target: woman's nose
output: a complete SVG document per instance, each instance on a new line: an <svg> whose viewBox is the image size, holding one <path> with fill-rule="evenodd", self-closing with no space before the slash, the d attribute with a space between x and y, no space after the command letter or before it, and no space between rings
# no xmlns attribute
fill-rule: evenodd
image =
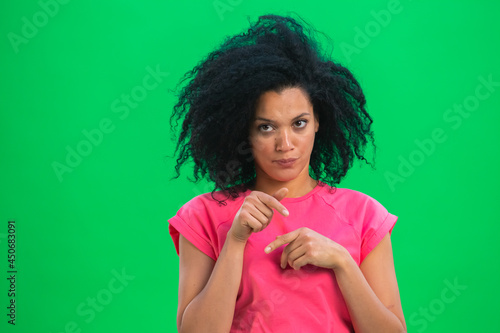
<svg viewBox="0 0 500 333"><path fill-rule="evenodd" d="M276 138L276 150L279 151L287 151L293 149L292 138L292 134L287 130L280 130Z"/></svg>

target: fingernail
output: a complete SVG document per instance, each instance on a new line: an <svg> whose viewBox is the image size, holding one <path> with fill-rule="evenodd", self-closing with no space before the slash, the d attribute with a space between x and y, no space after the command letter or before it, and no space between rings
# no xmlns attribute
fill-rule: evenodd
<svg viewBox="0 0 500 333"><path fill-rule="evenodd" d="M265 253L269 253L271 251L271 247L269 246L265 248Z"/></svg>
<svg viewBox="0 0 500 333"><path fill-rule="evenodd" d="M289 215L289 214L288 210L284 209L283 211L284 215Z"/></svg>

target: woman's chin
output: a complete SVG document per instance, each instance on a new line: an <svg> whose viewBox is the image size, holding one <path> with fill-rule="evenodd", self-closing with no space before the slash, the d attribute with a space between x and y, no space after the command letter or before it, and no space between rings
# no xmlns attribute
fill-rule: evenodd
<svg viewBox="0 0 500 333"><path fill-rule="evenodd" d="M299 178L300 173L297 172L292 170L288 170L290 171L282 171L274 173L269 175L270 178L276 181L283 182L287 182L295 180L298 176Z"/></svg>
<svg viewBox="0 0 500 333"><path fill-rule="evenodd" d="M271 181L286 182L292 181L300 177L302 172L307 172L308 176L308 168L305 168L305 166L295 165L293 167L287 168L276 167L275 165L272 165L266 170L260 168L261 173L262 177Z"/></svg>

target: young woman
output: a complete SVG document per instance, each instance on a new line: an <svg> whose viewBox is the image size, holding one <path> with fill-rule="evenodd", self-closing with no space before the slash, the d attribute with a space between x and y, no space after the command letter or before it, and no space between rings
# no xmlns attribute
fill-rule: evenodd
<svg viewBox="0 0 500 333"><path fill-rule="evenodd" d="M189 160L193 160L195 181L205 177L215 184L214 191L192 198L169 220L170 232L180 258L179 295L177 320L179 332L405 332L406 328L394 268L390 235L397 219L373 198L357 191L336 187L356 158L369 162L362 156L369 139L373 144L372 120L365 109L365 98L359 85L350 72L324 55L313 37L314 29L292 18L270 15L261 17L245 32L228 39L185 76L189 81L182 89L171 120L184 120L177 146L177 176L182 165Z"/></svg>

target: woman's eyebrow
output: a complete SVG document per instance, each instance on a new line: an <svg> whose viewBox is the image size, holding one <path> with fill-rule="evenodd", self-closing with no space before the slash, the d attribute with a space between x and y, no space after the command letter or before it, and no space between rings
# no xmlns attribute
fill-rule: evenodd
<svg viewBox="0 0 500 333"><path fill-rule="evenodd" d="M295 120L301 117L306 116L310 116L311 114L306 112L304 113L303 113L293 118L292 120ZM261 117L257 117L256 119L255 117L255 121L259 120L269 122L273 122L275 121L265 118Z"/></svg>

